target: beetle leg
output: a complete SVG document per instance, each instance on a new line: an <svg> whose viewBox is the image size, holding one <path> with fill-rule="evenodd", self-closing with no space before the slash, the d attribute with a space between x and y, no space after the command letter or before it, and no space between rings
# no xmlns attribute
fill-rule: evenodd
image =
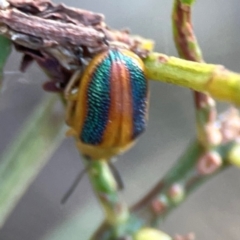
<svg viewBox="0 0 240 240"><path fill-rule="evenodd" d="M75 109L76 105L75 101L68 101L67 104L65 118L66 124L71 127L72 125L72 120L74 119L73 116L75 112Z"/></svg>
<svg viewBox="0 0 240 240"><path fill-rule="evenodd" d="M74 115L76 106L76 103L78 91L78 87L81 75L81 70L79 70L75 72L71 78L64 91L64 96L67 101L66 115L65 118L66 123L71 127L72 125L72 120L74 119Z"/></svg>
<svg viewBox="0 0 240 240"><path fill-rule="evenodd" d="M77 70L73 75L71 78L64 91L64 95L67 101L76 101L77 99L78 90L78 86L76 86L77 84L80 80L82 72L81 70Z"/></svg>

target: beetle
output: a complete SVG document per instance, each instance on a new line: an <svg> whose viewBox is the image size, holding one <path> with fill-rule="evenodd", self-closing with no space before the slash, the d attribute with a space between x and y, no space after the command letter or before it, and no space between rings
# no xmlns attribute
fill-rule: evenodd
<svg viewBox="0 0 240 240"><path fill-rule="evenodd" d="M149 98L148 82L144 73L144 65L141 59L135 54L129 50L115 46L109 46L109 48L98 54L91 60L82 75L80 70L74 74L65 90L64 94L67 101L67 110L66 123L70 128L67 134L75 137L77 146L82 154L92 160L109 160L113 156L121 154L133 146L140 134L145 130L148 116L148 96Z"/></svg>

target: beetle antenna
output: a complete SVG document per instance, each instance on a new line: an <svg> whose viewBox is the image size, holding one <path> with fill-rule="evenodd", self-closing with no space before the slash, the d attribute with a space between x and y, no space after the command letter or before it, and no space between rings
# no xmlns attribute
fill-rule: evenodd
<svg viewBox="0 0 240 240"><path fill-rule="evenodd" d="M61 204L65 204L76 188L84 175L86 174L90 167L89 165L86 167L82 170L81 170L77 176L68 190L64 195L62 199L61 200Z"/></svg>
<svg viewBox="0 0 240 240"><path fill-rule="evenodd" d="M73 193L84 175L85 175L90 168L90 163L89 165L79 172L79 173L68 190L64 195L62 199L61 200L61 204L65 204L70 197ZM112 173L113 174L115 179L117 183L118 188L119 190L123 190L124 186L123 182L118 170L116 168L110 161L108 164Z"/></svg>
<svg viewBox="0 0 240 240"><path fill-rule="evenodd" d="M112 162L109 162L108 164L113 175L116 181L118 188L118 190L122 190L124 189L124 185L123 181L119 172Z"/></svg>

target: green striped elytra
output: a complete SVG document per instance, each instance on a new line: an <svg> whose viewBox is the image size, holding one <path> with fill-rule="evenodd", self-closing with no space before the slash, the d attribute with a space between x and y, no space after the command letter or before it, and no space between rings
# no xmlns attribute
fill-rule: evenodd
<svg viewBox="0 0 240 240"><path fill-rule="evenodd" d="M144 73L144 65L141 59L135 54L128 50L116 47L110 47L109 49L95 56L90 62L83 73L75 74L65 93L66 98L69 102L67 118L67 123L70 127L69 134L75 137L77 145L82 154L94 160L108 159L115 155L122 153L132 146L137 138L146 129L148 100L148 82ZM77 84L76 91L72 91L72 86Z"/></svg>

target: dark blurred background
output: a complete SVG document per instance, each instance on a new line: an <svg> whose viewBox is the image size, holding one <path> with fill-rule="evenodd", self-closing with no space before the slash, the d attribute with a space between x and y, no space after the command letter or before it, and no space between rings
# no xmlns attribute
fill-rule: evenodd
<svg viewBox="0 0 240 240"><path fill-rule="evenodd" d="M67 138L40 174L20 202L0 232L0 240L86 240L101 221L102 213L92 192L86 176L66 205L61 206L60 200L77 174L83 167L72 138ZM150 188L169 168L184 150L187 145L195 136L194 113L191 92L187 89L157 82L150 82L151 96L149 127L146 132L139 140L136 146L117 160L116 167L120 172L125 183L124 196L130 205L146 193ZM239 202L240 194L240 170L232 168L226 171L203 186L169 216L161 228L169 234L195 232L198 239L240 240L240 206ZM107 23L112 27L118 29L129 27L133 33L152 39L156 42L156 51L177 56L172 39L170 16L172 1L168 0L123 0L119 1L105 0L65 0L65 4L98 12L105 14ZM240 71L240 27L240 0L202 0L195 3L193 14L193 21L197 37L207 62L222 64L234 71ZM20 74L18 70L20 55L13 50L6 67L4 89L0 103L0 149L1 153L7 148L19 132L24 121L42 98L48 94L42 91L41 85L46 78L36 65L32 66L26 74ZM227 105L221 105L222 110Z"/></svg>

